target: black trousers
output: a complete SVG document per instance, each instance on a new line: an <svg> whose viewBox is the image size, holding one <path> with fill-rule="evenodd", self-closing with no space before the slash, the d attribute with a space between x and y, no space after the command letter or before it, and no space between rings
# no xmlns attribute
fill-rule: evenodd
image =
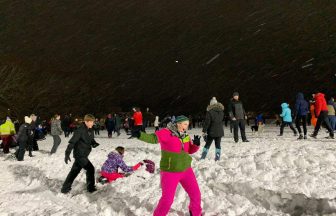
<svg viewBox="0 0 336 216"><path fill-rule="evenodd" d="M135 126L132 128L132 132L136 131L140 131L144 132L144 129L142 125L137 125L139 126Z"/></svg>
<svg viewBox="0 0 336 216"><path fill-rule="evenodd" d="M108 133L108 137L112 137L112 134L114 129L113 128L109 128L107 129Z"/></svg>
<svg viewBox="0 0 336 216"><path fill-rule="evenodd" d="M297 134L297 132L294 127L292 123L293 122L285 122L283 121L280 128L280 135L283 135L284 130L285 126L289 126L290 128L294 133L295 134Z"/></svg>
<svg viewBox="0 0 336 216"><path fill-rule="evenodd" d="M32 141L28 142L30 141L22 142L24 141L18 141L19 143L19 148L15 153L15 155L18 161L22 161L24 160L25 150L26 152L26 147L28 147L29 155L32 155L33 146L32 145Z"/></svg>
<svg viewBox="0 0 336 216"><path fill-rule="evenodd" d="M299 133L302 134L302 132L300 124L302 122L303 129L304 133L304 135L307 135L307 117L306 115L302 116L298 115L300 116L297 116L295 123L296 127L297 128Z"/></svg>
<svg viewBox="0 0 336 216"><path fill-rule="evenodd" d="M334 134L333 129L331 127L328 117L328 112L326 111L321 111L321 112L317 120L316 126L314 131L314 135L317 135L322 123L324 122L328 131L331 137L332 136L333 138Z"/></svg>
<svg viewBox="0 0 336 216"><path fill-rule="evenodd" d="M95 135L100 135L100 129L95 129L94 132L95 130Z"/></svg>
<svg viewBox="0 0 336 216"><path fill-rule="evenodd" d="M209 149L213 141L215 141L215 145L216 149L221 149L221 137L212 137L208 136L207 139L206 143L204 148Z"/></svg>
<svg viewBox="0 0 336 216"><path fill-rule="evenodd" d="M36 139L34 137L33 144L33 151L38 151L39 149L39 147Z"/></svg>
<svg viewBox="0 0 336 216"><path fill-rule="evenodd" d="M234 133L234 140L237 142L239 140L238 133L238 128L240 129L241 137L243 141L247 140L245 130L245 120L241 119L236 119L238 120L232 121L233 125Z"/></svg>
<svg viewBox="0 0 336 216"><path fill-rule="evenodd" d="M53 139L54 143L53 141L53 146L50 153L52 153L50 154L56 153L57 150L61 142L61 139L59 135L53 135Z"/></svg>
<svg viewBox="0 0 336 216"><path fill-rule="evenodd" d="M75 179L83 168L84 169L86 170L86 176L87 190L92 190L95 186L95 180L94 176L95 172L95 169L91 162L90 162L88 158L76 158L72 167L63 185L62 190L63 191L67 191L71 190L71 187Z"/></svg>

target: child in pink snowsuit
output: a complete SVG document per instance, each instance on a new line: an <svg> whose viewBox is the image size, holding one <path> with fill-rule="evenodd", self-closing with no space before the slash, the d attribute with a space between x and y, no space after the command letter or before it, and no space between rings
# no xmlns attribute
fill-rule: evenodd
<svg viewBox="0 0 336 216"><path fill-rule="evenodd" d="M188 118L184 116L178 116L176 119L176 124L168 124L167 128L158 131L154 134L145 134L147 133L133 134L141 140L153 144L160 143L161 149L161 159L160 163L162 196L154 212L153 216L167 216L173 202L177 186L180 182L181 185L187 193L190 199L189 211L192 216L201 216L202 212L201 203L201 195L199 187L191 165L192 159L189 154L192 154L198 151L200 143L200 136L194 136L194 140L191 141L190 137L184 132L188 129L189 122Z"/></svg>

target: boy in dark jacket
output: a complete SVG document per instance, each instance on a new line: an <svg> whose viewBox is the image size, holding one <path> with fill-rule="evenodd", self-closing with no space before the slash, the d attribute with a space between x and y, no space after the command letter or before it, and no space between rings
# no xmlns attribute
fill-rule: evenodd
<svg viewBox="0 0 336 216"><path fill-rule="evenodd" d="M307 115L309 111L309 105L307 101L305 99L303 93L298 93L296 99L294 114L296 128L298 129L299 134L300 134L298 139L307 139ZM303 129L304 135L303 137L302 132L300 125L301 121L302 122Z"/></svg>
<svg viewBox="0 0 336 216"><path fill-rule="evenodd" d="M82 169L86 169L87 183L87 188L88 192L92 193L92 192L96 191L94 174L95 170L93 164L89 161L88 157L92 149L92 147L95 148L100 145L94 140L94 133L92 128L94 124L95 118L89 114L84 116L84 124L79 127L74 133L73 137L70 139L69 144L66 150L65 155L65 162L67 165L70 160L71 162L70 157L71 151L74 150L73 153L75 160L72 167L70 172L67 177L63 185L61 192L64 193L68 193L71 189L72 184L75 179Z"/></svg>
<svg viewBox="0 0 336 216"><path fill-rule="evenodd" d="M205 146L202 153L201 159L205 159L206 156L211 145L214 139L216 150L215 161L218 161L220 159L221 151L221 139L224 135L223 123L224 117L224 106L220 103L217 102L217 100L212 100L211 99L210 104L207 108L207 111L205 119L205 123L202 132L203 132L203 136L206 142Z"/></svg>

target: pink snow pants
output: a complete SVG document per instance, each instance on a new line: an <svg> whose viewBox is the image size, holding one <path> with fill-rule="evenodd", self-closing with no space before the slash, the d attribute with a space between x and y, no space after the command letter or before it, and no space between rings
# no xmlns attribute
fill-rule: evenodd
<svg viewBox="0 0 336 216"><path fill-rule="evenodd" d="M185 172L169 172L161 171L161 181L162 195L160 200L154 212L153 216L166 216L168 213L173 203L176 190L178 183L182 184L181 185L187 193L190 199L189 211L191 212L193 216L201 216L202 209L201 206L201 195L199 187L194 173L192 168L188 168Z"/></svg>

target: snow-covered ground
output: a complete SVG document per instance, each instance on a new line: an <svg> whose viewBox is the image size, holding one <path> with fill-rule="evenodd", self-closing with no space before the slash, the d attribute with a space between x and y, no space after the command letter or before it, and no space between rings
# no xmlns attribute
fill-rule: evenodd
<svg viewBox="0 0 336 216"><path fill-rule="evenodd" d="M226 127L225 132L225 137L222 141L222 159L218 162L214 162L214 144L211 149L206 160L200 161L200 151L193 155L193 165L202 193L202 203L205 216L226 215L232 216L239 215L258 215L262 216L291 215L335 215L336 209L336 140L324 140L325 132L320 132L320 139L310 139L298 142L287 127L283 137L278 137L279 128L267 127L263 135L258 136L247 133L251 143L234 143L231 135ZM142 169L129 177L118 180L109 185L98 185L99 191L94 194L85 193L85 174L83 170L74 183L72 193L65 195L60 193L60 189L65 178L71 168L71 164L65 165L64 160L64 152L67 145L68 138L62 137L62 144L55 155L48 155L52 145L52 139L49 135L46 140L39 142L40 151L34 153L35 157L31 158L26 155L24 163L16 161L9 155L0 154L0 216L9 215L125 215L151 215L160 195L160 182L159 173L152 175ZM125 134L117 138L108 139L104 131L96 139L101 145L92 151L90 158L98 172L108 153L118 146L124 146L126 150L125 160L127 164L133 165L144 159L151 159L159 166L160 154L160 146L143 143L135 139L128 140ZM175 200L169 216L177 216L188 215L188 204L189 200L183 189L179 187L176 194ZM200 129L193 129L190 134L201 134Z"/></svg>

